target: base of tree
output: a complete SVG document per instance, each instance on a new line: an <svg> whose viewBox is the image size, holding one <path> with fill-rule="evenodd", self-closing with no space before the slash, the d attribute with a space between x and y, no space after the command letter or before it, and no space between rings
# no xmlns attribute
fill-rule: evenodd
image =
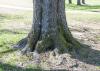
<svg viewBox="0 0 100 71"><path fill-rule="evenodd" d="M27 37L21 40L16 46L17 47L23 47L22 52L23 54L36 51L36 52L40 53L48 51L54 51L57 53L64 53L68 51L82 47L82 45L74 38L73 37L69 29L66 21L65 6L65 0L54 0L56 1L52 0L33 0L34 5L33 8L34 6L33 15L33 24L30 32ZM55 50L56 48L56 51Z"/></svg>
<svg viewBox="0 0 100 71"><path fill-rule="evenodd" d="M21 52L22 54L26 54L30 52L34 52L41 53L49 51L52 51L56 54L60 54L68 52L73 51L73 50L78 51L78 48L79 50L82 46L83 48L83 45L77 41L75 40L73 40L73 43L69 43L67 42L66 44L64 43L59 44L63 47L61 47L57 48L59 47L53 48L53 45L49 42L46 40L44 41L48 43L43 44L41 41L39 41L37 43L38 46L32 51L31 50L27 45L27 40L28 42L27 38L25 38L21 40L14 46L14 48L18 48L22 49ZM49 47L50 46L52 47ZM38 47L38 48L37 49L37 47Z"/></svg>

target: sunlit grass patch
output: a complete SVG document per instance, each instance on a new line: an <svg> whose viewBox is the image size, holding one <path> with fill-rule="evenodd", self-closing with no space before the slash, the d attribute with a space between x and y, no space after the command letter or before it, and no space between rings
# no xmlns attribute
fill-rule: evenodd
<svg viewBox="0 0 100 71"><path fill-rule="evenodd" d="M25 36L25 34L11 34L7 33L9 34L1 34L0 37L0 52L11 49L11 46L18 42L19 40Z"/></svg>
<svg viewBox="0 0 100 71"><path fill-rule="evenodd" d="M9 71L7 70L14 71L29 71L25 69L22 69L20 66L19 69L16 65L20 64L21 62L25 62L27 59L27 57L20 56L22 57L24 58L20 58L19 54L18 56L18 51L17 49L13 49L13 45L17 43L18 41L27 36L28 31L29 30L25 29L22 28L26 26L24 24L28 24L27 23L31 24L31 19L30 19L31 17L29 12L29 14L25 13L27 14L18 14L14 13L16 14L0 14L0 62L4 62L4 64L2 63L0 63L0 70L3 71ZM20 24L21 24L23 25L17 26ZM14 28L14 27L18 27L19 28ZM29 70L31 70L30 68ZM19 23L20 22L22 23Z"/></svg>
<svg viewBox="0 0 100 71"><path fill-rule="evenodd" d="M98 9L100 10L100 5L82 5L70 4L71 5L67 4L66 5L66 9L75 10L84 10L91 11L95 9L95 10Z"/></svg>
<svg viewBox="0 0 100 71"><path fill-rule="evenodd" d="M14 15L4 14L0 14L0 23L12 21L10 20L17 20L25 18L23 17L18 15Z"/></svg>
<svg viewBox="0 0 100 71"><path fill-rule="evenodd" d="M26 23L31 24L32 20L32 12L30 11L27 12L27 11L23 12L18 13L20 12L17 13L16 11L14 14L2 13L0 13L0 24L4 23L15 22L13 21L18 22L22 22L28 24Z"/></svg>
<svg viewBox="0 0 100 71"><path fill-rule="evenodd" d="M98 36L100 35L96 36L96 40L100 41L100 36Z"/></svg>
<svg viewBox="0 0 100 71"><path fill-rule="evenodd" d="M18 42L18 41L27 36L26 34L27 34L29 30L25 29L27 28L24 29L23 27L27 26L23 24L31 24L32 20L31 22L32 17L31 19L32 16L30 12L26 13L28 12L21 13L23 12L20 13L10 14L0 13L0 57L1 57L7 53L11 53L9 52L13 51L12 48L12 46ZM19 25L20 23L20 27Z"/></svg>
<svg viewBox="0 0 100 71"><path fill-rule="evenodd" d="M72 12L69 11L65 14L67 14L67 20L70 22L75 21L85 23L92 24L96 23L94 24L99 24L100 22L100 13L86 12L81 12L83 11L77 12L72 11Z"/></svg>

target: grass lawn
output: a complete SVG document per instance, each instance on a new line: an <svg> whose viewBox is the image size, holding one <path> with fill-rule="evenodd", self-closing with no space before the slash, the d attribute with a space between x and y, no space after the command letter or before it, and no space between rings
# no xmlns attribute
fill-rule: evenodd
<svg viewBox="0 0 100 71"><path fill-rule="evenodd" d="M73 4L69 5L68 2L68 0L66 0L66 9L69 10L82 10L93 11L97 11L98 12L99 11L100 13L100 0L86 0L86 5L78 6L76 5L76 1L78 0L72 0L73 2ZM14 6L15 8L15 6L19 7L28 8L32 8L33 4L32 6L32 0L9 0L9 2L6 0L0 0L0 5L7 5Z"/></svg>
<svg viewBox="0 0 100 71"><path fill-rule="evenodd" d="M75 4L69 4L71 5L67 4L66 5L66 10L82 10L89 11L100 12L100 5L83 5L79 6Z"/></svg>
<svg viewBox="0 0 100 71"><path fill-rule="evenodd" d="M77 12L73 11L67 11L66 15L67 13L67 19L69 23L73 23L72 21L78 21L79 23L79 21L83 23L92 24L100 24L100 13L90 12L86 12L78 11L80 12L76 11ZM69 25L70 25L71 24L69 24Z"/></svg>
<svg viewBox="0 0 100 71"><path fill-rule="evenodd" d="M26 56L22 56L21 59L19 55L15 55L20 53L18 53L19 51L20 50L14 49L11 47L18 42L18 41L26 36L27 36L27 34L30 28L28 29L27 30L27 25L31 25L31 19L29 18L30 14L26 15L28 14L21 15L19 14L18 16L18 13L15 13L15 15L9 14L1 14L0 12L0 71L42 71L38 69L37 70L36 66L32 66L32 64L27 65L27 66L28 67L24 68L17 66L16 65L20 64L22 62L26 62L28 58ZM17 63L19 64L16 64Z"/></svg>
<svg viewBox="0 0 100 71"><path fill-rule="evenodd" d="M21 39L25 37L28 33L31 27L32 21L32 12L30 11L26 12L26 11L21 12L17 12L19 13L14 12L14 14L8 13L10 14L2 13L0 11L0 71L40 71L42 70L38 70L34 69L38 67L34 66L34 64L28 63L27 64L25 67L26 68L20 67L19 67L21 63L22 65L27 62L28 58L25 56L20 56L18 52L20 51L18 50L12 49L12 46L16 43ZM92 14L86 13L80 13L76 12L72 11L74 12L67 12L67 18L69 26L71 24L95 24L93 25L97 24L99 28L100 20L100 13L90 13ZM66 4L67 11L68 10L82 10L93 11L97 10L95 11L100 11L100 0L87 0L87 3L90 5L78 6L75 4L75 0L73 0L74 2L74 4L70 5ZM6 0L0 0L0 5L1 3L4 4L13 5L17 6L30 7L32 6L32 0L16 0L16 4L14 1L15 0L9 0L9 2ZM99 37L98 35L97 40L100 40L100 36ZM92 5L93 4L95 5Z"/></svg>
<svg viewBox="0 0 100 71"><path fill-rule="evenodd" d="M69 5L67 0L66 1L66 9L69 10L81 10L94 11L99 11L100 13L100 0L86 0L86 5L83 5L79 6L75 4L77 3L76 0L72 0L73 2L74 3Z"/></svg>
<svg viewBox="0 0 100 71"><path fill-rule="evenodd" d="M27 57L25 57L23 58L17 55L16 50L13 50L11 46L18 42L21 39L26 36L29 31L30 28L28 27L28 29L24 29L27 28L26 26L31 26L32 20L30 18L32 17L31 13L33 12L30 12L23 15L14 14L16 15L8 14L2 14L1 12L0 17L0 71L9 71L7 70L14 71L35 71L32 65L33 64L28 64L26 67L26 69L24 69L20 67L16 66L18 62L19 63L27 61ZM93 23L98 24L100 23L100 15L99 13L95 14L96 13L91 14L77 13L71 12L67 12L67 17L68 23L73 23L73 21L75 22L76 20L76 24L78 22L86 23L87 22L89 24ZM88 16L86 18L82 17L84 16ZM16 25L15 27L13 26ZM36 70L39 71L41 70ZM22 23L19 23L20 22ZM22 60L23 59L25 60Z"/></svg>
<svg viewBox="0 0 100 71"><path fill-rule="evenodd" d="M86 4L95 5L100 5L100 0L85 0ZM76 4L77 2L77 0L72 0L73 4ZM66 0L67 5L68 4L68 0Z"/></svg>

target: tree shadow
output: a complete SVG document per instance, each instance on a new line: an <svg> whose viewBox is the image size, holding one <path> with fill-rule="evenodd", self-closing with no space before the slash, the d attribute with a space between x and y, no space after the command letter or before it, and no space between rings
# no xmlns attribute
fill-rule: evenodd
<svg viewBox="0 0 100 71"><path fill-rule="evenodd" d="M0 54L9 53L16 51L18 49L11 49L4 51L0 52Z"/></svg>
<svg viewBox="0 0 100 71"><path fill-rule="evenodd" d="M100 13L99 9L98 11L95 10L90 12L95 12Z"/></svg>
<svg viewBox="0 0 100 71"><path fill-rule="evenodd" d="M27 34L27 33L16 31L11 30L7 29L2 29L1 31L0 29L0 34L5 33L17 34Z"/></svg>
<svg viewBox="0 0 100 71"><path fill-rule="evenodd" d="M20 67L7 64L1 63L0 64L0 71L42 71L38 69L27 68L25 69Z"/></svg>
<svg viewBox="0 0 100 71"><path fill-rule="evenodd" d="M95 50L91 48L92 47L84 44L83 45L85 46L79 49L74 52L70 53L71 54L71 58L78 59L78 60L87 64L90 64L96 66L100 66L100 51L99 50Z"/></svg>
<svg viewBox="0 0 100 71"><path fill-rule="evenodd" d="M24 68L12 65L3 63L0 62L0 71L52 71L50 70L44 70L40 68ZM64 70L58 70L60 69L56 70L51 70L54 71L67 71L63 69Z"/></svg>
<svg viewBox="0 0 100 71"><path fill-rule="evenodd" d="M96 10L100 10L100 5L90 5L86 4L82 5L77 5L73 4L71 5L67 5L66 8L68 7L69 9L78 10L87 10L88 12L88 10L92 12L92 10L95 12L100 12L100 11L94 11Z"/></svg>
<svg viewBox="0 0 100 71"><path fill-rule="evenodd" d="M6 54L8 53L12 53L18 50L19 49L9 49L5 51L1 51L0 53L0 57L1 57Z"/></svg>
<svg viewBox="0 0 100 71"><path fill-rule="evenodd" d="M92 5L84 4L86 5L81 5L89 8L90 6L90 9L100 9L100 5Z"/></svg>
<svg viewBox="0 0 100 71"><path fill-rule="evenodd" d="M92 47L88 45L80 43L83 45L83 47L77 49L75 48L75 49L73 49L71 52L69 51L69 52L65 52L65 53L69 53L71 55L71 58L76 59L87 64L91 64L91 65L100 66L100 51L99 50L92 49ZM20 43L21 41L27 41L27 39L23 39L23 40L21 40ZM26 44L27 42L24 43L22 44ZM21 45L21 46L24 46L24 45ZM51 50L48 50L46 52ZM19 49L19 48L16 48ZM23 49L21 48L21 49ZM51 51L52 51L52 50Z"/></svg>

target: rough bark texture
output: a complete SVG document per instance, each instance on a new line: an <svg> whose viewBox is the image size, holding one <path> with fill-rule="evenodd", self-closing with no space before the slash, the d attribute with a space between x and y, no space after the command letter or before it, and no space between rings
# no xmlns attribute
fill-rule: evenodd
<svg viewBox="0 0 100 71"><path fill-rule="evenodd" d="M72 0L68 0L70 5L71 3L72 5Z"/></svg>
<svg viewBox="0 0 100 71"><path fill-rule="evenodd" d="M40 53L43 52L50 50L58 49L58 52L61 53L68 51L68 49L76 48L81 47L80 43L75 40L71 34L67 25L65 11L65 0L33 0L33 23L30 33L29 33L27 38L23 39L26 40L19 43L23 43L17 46L19 46L23 44L24 42L25 48L21 51L24 53L36 51ZM25 42L27 42L26 44L25 46Z"/></svg>
<svg viewBox="0 0 100 71"><path fill-rule="evenodd" d="M81 0L77 0L77 5L81 5Z"/></svg>

